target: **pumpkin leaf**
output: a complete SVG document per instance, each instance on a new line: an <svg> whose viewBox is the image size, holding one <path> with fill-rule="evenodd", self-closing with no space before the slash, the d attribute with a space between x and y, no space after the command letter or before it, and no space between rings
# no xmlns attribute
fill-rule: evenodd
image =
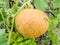
<svg viewBox="0 0 60 45"><path fill-rule="evenodd" d="M46 10L44 9L48 6L47 5L48 0L34 0L34 5L37 9L42 10Z"/></svg>
<svg viewBox="0 0 60 45"><path fill-rule="evenodd" d="M9 1L7 0L0 0L0 7L4 7L2 8L7 9L9 8L9 3L8 5Z"/></svg>
<svg viewBox="0 0 60 45"><path fill-rule="evenodd" d="M54 18L50 20L50 25L48 29L48 30L52 30L57 26L58 22L58 18Z"/></svg>
<svg viewBox="0 0 60 45"><path fill-rule="evenodd" d="M14 5L11 10L14 15L17 11L18 9L18 6L16 5Z"/></svg>
<svg viewBox="0 0 60 45"><path fill-rule="evenodd" d="M5 29L0 29L0 45L7 45L7 38L5 33Z"/></svg>
<svg viewBox="0 0 60 45"><path fill-rule="evenodd" d="M54 8L59 8L60 6L60 0L54 0L53 7Z"/></svg>

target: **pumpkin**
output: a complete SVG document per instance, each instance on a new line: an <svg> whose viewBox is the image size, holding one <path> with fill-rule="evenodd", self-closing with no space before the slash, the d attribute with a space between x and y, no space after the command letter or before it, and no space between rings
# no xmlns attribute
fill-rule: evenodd
<svg viewBox="0 0 60 45"><path fill-rule="evenodd" d="M42 35L48 30L49 24L49 20L47 14L40 10L36 9L24 9L18 13L15 17L15 24L17 29L19 33L28 38L36 38Z"/></svg>

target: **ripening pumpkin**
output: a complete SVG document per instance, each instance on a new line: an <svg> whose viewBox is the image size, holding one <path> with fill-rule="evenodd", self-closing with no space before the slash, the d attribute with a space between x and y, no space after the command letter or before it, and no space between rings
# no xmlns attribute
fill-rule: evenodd
<svg viewBox="0 0 60 45"><path fill-rule="evenodd" d="M37 9L24 9L18 13L15 17L15 24L18 31L20 33L24 36L28 37L29 38L34 38L38 37L42 35L47 31L49 24L48 20L49 21L47 14L44 13L44 12Z"/></svg>

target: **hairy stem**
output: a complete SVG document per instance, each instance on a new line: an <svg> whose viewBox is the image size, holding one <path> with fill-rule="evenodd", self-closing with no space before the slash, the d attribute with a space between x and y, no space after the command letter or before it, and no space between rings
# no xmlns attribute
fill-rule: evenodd
<svg viewBox="0 0 60 45"><path fill-rule="evenodd" d="M30 0L26 2L19 8L20 9L16 12L15 16L23 9L25 5L30 3L31 0Z"/></svg>
<svg viewBox="0 0 60 45"><path fill-rule="evenodd" d="M6 23L5 19L1 11L0 10L1 16L2 17L5 27L6 25L7 30L10 30L7 24Z"/></svg>
<svg viewBox="0 0 60 45"><path fill-rule="evenodd" d="M9 45L11 43L9 43L11 38L14 25L14 18L13 16L12 21L11 30L9 32L8 44Z"/></svg>

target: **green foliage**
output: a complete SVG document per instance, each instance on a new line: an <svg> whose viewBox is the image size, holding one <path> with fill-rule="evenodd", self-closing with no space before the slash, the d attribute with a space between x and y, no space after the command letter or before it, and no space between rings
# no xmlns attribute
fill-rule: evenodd
<svg viewBox="0 0 60 45"><path fill-rule="evenodd" d="M53 3L53 8L60 8L60 0L54 0Z"/></svg>
<svg viewBox="0 0 60 45"><path fill-rule="evenodd" d="M47 30L52 30L57 26L58 22L58 18L52 18L54 19L50 19L49 29Z"/></svg>
<svg viewBox="0 0 60 45"><path fill-rule="evenodd" d="M16 31L15 23L14 22L14 18L18 12L22 10L24 8L28 8L26 6L28 5L29 8L31 6L31 2L34 3L34 6L32 7L36 6L34 7L40 10L45 11L46 8L48 8L48 2L52 0L33 0L35 1L34 2L31 0L23 0L23 2L20 0L14 0L14 4L13 4L12 8L9 8L9 0L0 0L0 45L37 45L35 41L35 39L30 39L23 36L19 33ZM52 45L59 45L58 42L58 38L59 38L57 34L59 31L58 29L58 32L55 33L54 31L54 27L55 29L57 25L60 21L60 11L58 10L53 11L55 10L53 10L49 10L53 13L55 13L53 14L57 17L56 18L52 16L49 14L50 18L49 16L49 24L50 22L49 26L48 31L46 36L45 34L46 38L43 37L44 39L41 38L40 42L43 43L40 45L46 44L44 45L48 45L50 43L50 39L52 41ZM53 3L52 4L53 6L52 7L53 9L58 8L60 7L60 0L53 0L52 1ZM2 27L2 28L1 29L1 27ZM60 29L60 28L59 27L59 29ZM8 32L5 32L6 31Z"/></svg>
<svg viewBox="0 0 60 45"><path fill-rule="evenodd" d="M48 0L34 0L34 4L37 9L42 10L44 11L47 7Z"/></svg>
<svg viewBox="0 0 60 45"><path fill-rule="evenodd" d="M0 29L0 45L7 45L7 36L5 32L5 29Z"/></svg>
<svg viewBox="0 0 60 45"><path fill-rule="evenodd" d="M7 0L0 0L0 7L4 7L2 8L7 9L9 8L9 3L8 5L9 1Z"/></svg>

